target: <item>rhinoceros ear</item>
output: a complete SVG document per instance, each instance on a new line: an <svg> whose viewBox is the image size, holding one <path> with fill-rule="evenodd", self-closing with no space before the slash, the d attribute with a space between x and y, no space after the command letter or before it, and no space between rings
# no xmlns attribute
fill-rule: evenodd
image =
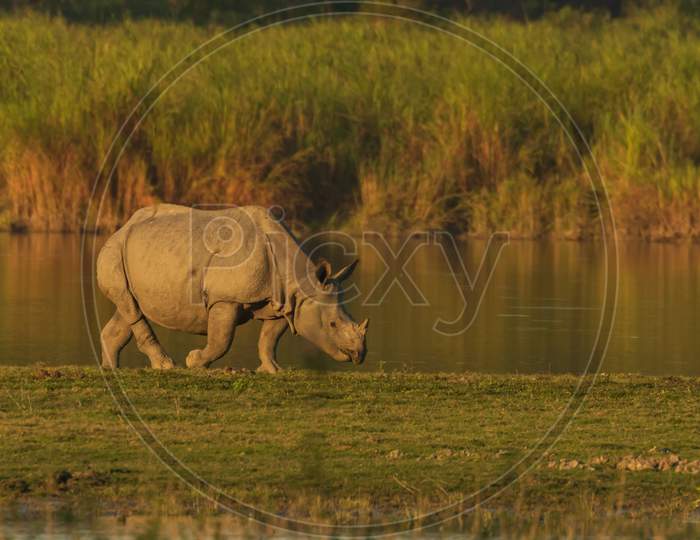
<svg viewBox="0 0 700 540"><path fill-rule="evenodd" d="M354 261L340 270L330 278L332 279L341 282L348 278L352 274L356 267L359 262L359 259L355 259Z"/></svg>
<svg viewBox="0 0 700 540"><path fill-rule="evenodd" d="M329 279L331 272L331 266L329 262L325 259L321 259L317 265L316 270L316 276L320 284L323 285Z"/></svg>

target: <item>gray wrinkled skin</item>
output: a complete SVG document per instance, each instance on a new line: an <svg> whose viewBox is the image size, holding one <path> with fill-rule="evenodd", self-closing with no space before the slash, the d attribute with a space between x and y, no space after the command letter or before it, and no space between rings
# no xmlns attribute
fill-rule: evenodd
<svg viewBox="0 0 700 540"><path fill-rule="evenodd" d="M271 218L265 209L253 206L207 211L167 204L161 204L139 210L106 242L97 259L97 279L100 289L115 305L117 311L101 331L103 367L118 367L120 351L133 335L140 351L148 356L153 368L166 369L175 365L159 343L148 321L172 329L208 336L205 349L191 351L185 360L187 367L206 367L226 353L231 345L236 327L251 320L262 321L258 347L261 365L257 370L274 373L280 369L275 359L277 343L288 327L317 346L335 360L362 363L366 353L367 320L357 325L344 309L339 292L341 282L350 276L358 261L333 274L328 263L313 264L286 228Z"/></svg>

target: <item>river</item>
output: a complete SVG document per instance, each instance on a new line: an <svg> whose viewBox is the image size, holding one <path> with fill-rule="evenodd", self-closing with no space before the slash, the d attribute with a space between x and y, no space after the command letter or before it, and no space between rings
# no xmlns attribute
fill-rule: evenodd
<svg viewBox="0 0 700 540"><path fill-rule="evenodd" d="M350 370L465 371L521 373L579 373L584 370L599 326L605 286L604 250L600 242L512 241L504 247L485 288L473 324L462 333L447 335L434 331L435 321L457 319L465 302L442 249L435 243L418 247L407 262L403 279L392 282L400 265L389 269L374 247L357 238L355 248L361 260L353 279L358 295L347 307L356 319L370 317L367 363L360 367L337 364L300 338L286 334L280 343L279 360L283 367ZM700 375L700 246L622 242L619 251L619 293L612 337L601 371L675 375ZM0 365L96 365L85 323L81 292L82 278L93 270L81 267L81 239L78 235L42 234L15 235L2 233L0 240L2 303L0 307ZM232 350L214 366L256 367L257 322L238 328ZM202 346L205 339L156 327L156 332L167 351L181 366L189 349ZM468 273L475 276L487 244L482 240L458 241L457 247ZM122 353L122 366L135 367L147 364L131 342ZM113 308L98 291L95 299L100 320L107 320ZM351 261L336 247L327 249L325 255L337 265ZM400 252L401 242L393 242L394 253ZM371 292L378 283L385 287ZM97 247L105 240L97 237Z"/></svg>

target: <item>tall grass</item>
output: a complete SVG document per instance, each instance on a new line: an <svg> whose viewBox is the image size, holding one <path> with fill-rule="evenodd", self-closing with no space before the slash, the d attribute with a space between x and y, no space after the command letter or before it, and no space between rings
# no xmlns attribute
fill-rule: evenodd
<svg viewBox="0 0 700 540"><path fill-rule="evenodd" d="M415 228L448 228L476 235L502 229L523 237L551 234L578 238L598 231L594 194L582 166L559 126L526 87L486 55L448 36L404 22L355 16L266 29L230 45L192 70L164 95L146 118L122 157L100 223L105 230L116 226L137 207L160 200L188 203L281 204L294 222L317 226L331 223L349 228L370 227L399 231ZM544 80L566 106L588 138L611 195L617 224L625 233L652 238L698 237L700 228L700 21L679 14L673 6L635 13L620 19L565 10L529 24L494 18L461 20L510 50ZM115 132L144 92L179 59L220 29L147 20L93 28L29 14L0 18L0 190L6 224L38 230L76 230L81 226L91 185Z"/></svg>

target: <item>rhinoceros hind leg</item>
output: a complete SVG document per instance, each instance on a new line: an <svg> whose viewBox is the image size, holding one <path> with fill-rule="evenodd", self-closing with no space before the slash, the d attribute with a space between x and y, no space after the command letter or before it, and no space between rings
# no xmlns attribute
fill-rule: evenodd
<svg viewBox="0 0 700 540"><path fill-rule="evenodd" d="M102 366L106 368L115 368L119 367L119 356L120 352L130 339L132 335L131 329L121 316L117 310L113 316L104 327L101 332L102 358Z"/></svg>
<svg viewBox="0 0 700 540"><path fill-rule="evenodd" d="M135 323L131 325L131 330L135 338L138 349L150 359L152 369L170 369L174 367L174 363L171 358L167 355L158 341L149 324L143 317Z"/></svg>
<svg viewBox="0 0 700 540"><path fill-rule="evenodd" d="M229 350L234 336L236 321L240 308L239 304L223 302L218 302L209 308L208 317L207 336L207 344L205 348L201 350L197 349L190 352L186 359L186 364L188 368L207 367L213 362L223 356Z"/></svg>
<svg viewBox="0 0 700 540"><path fill-rule="evenodd" d="M118 366L118 354L116 346L122 338L126 340L118 350L128 341L128 336L133 333L139 350L148 356L153 368L166 369L174 367L173 362L163 350L145 318L129 288L122 256L122 243L110 238L100 252L97 262L97 276L99 287L108 298L113 302L117 309L117 313L103 329L103 364ZM105 348L105 335L109 346ZM124 324L130 332L123 329Z"/></svg>
<svg viewBox="0 0 700 540"><path fill-rule="evenodd" d="M288 327L287 319L278 319L264 320L262 326L258 342L258 351L261 364L256 371L260 372L275 373L281 370L280 366L276 363L276 350L278 342Z"/></svg>

